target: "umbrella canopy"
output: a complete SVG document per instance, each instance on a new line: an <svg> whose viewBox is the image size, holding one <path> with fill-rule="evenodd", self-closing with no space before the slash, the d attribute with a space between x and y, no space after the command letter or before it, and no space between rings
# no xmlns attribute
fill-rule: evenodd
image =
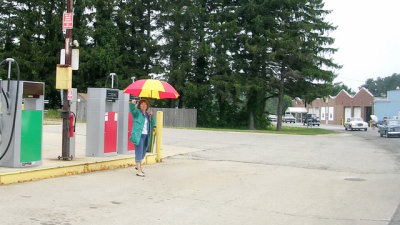
<svg viewBox="0 0 400 225"><path fill-rule="evenodd" d="M139 97L143 97L159 99L177 99L179 96L178 92L169 84L166 82L153 79L141 79L143 80L138 80L129 85L126 89L125 87L124 93L126 93Z"/></svg>

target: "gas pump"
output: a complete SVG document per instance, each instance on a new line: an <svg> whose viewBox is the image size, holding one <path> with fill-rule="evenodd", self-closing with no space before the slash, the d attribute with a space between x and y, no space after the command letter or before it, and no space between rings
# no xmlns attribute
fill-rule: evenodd
<svg viewBox="0 0 400 225"><path fill-rule="evenodd" d="M103 156L113 156L117 154L117 147L118 131L117 127L118 121L118 95L119 89L99 88L88 88L87 111L86 147L86 156L102 157Z"/></svg>
<svg viewBox="0 0 400 225"><path fill-rule="evenodd" d="M125 93L121 89L119 92L119 107L118 134L118 146L117 150L118 154L133 154L134 152L134 145L129 139L130 137L133 124L133 119L131 114L129 110L129 102L134 99L136 100L141 98L139 98Z"/></svg>
<svg viewBox="0 0 400 225"><path fill-rule="evenodd" d="M0 63L0 67L6 60L9 64L8 73L8 81L1 81L1 91L4 98L1 98L1 134L0 157L0 166L13 167L24 167L41 165L42 161L42 130L43 120L44 98L44 82L19 81L19 68L18 64L14 59L8 58ZM12 62L16 64L18 80L10 80ZM24 100L24 108L22 109L22 103Z"/></svg>
<svg viewBox="0 0 400 225"><path fill-rule="evenodd" d="M3 112L2 107L2 91L0 91L0 146L2 142L2 113L3 115L2 110ZM2 90L2 81L0 78L0 87Z"/></svg>

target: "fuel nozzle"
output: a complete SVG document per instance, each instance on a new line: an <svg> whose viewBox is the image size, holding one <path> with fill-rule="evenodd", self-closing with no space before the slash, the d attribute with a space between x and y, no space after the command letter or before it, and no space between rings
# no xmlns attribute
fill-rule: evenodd
<svg viewBox="0 0 400 225"><path fill-rule="evenodd" d="M8 82L7 93L7 97L9 97L9 89L10 85L11 69L11 64L16 61L12 58L7 58L6 60L8 63Z"/></svg>
<svg viewBox="0 0 400 225"><path fill-rule="evenodd" d="M7 104L7 114L11 114L11 108L9 103L8 105L10 98L10 86L11 70L11 65L16 62L15 59L11 58L7 58L3 61L8 62L8 73L7 80L8 82L7 87L7 91L5 92L5 96Z"/></svg>

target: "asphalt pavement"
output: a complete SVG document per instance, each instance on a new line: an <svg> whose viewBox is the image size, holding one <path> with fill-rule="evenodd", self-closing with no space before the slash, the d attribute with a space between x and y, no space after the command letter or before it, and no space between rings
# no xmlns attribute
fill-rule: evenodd
<svg viewBox="0 0 400 225"><path fill-rule="evenodd" d="M347 132L340 126L329 126L339 132L334 134L311 136L211 131L164 128L163 140L163 163L144 166L146 177L142 178L136 177L133 167L10 185L0 186L0 212L3 224L154 224L251 224L294 225L298 224L333 225L370 225L399 224L400 180L400 166L397 152L388 147L382 147L381 143L388 140L396 144L400 139L373 138L376 133L372 130ZM51 148L55 152L51 155L57 156L57 140L52 135L54 144L46 143L46 149ZM78 140L84 139L84 124L79 124L78 129ZM57 127L45 126L46 135L59 132Z"/></svg>

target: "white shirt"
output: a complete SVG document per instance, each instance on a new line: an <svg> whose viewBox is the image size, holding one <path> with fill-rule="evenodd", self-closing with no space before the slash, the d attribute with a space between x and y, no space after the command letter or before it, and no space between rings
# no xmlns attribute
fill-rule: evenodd
<svg viewBox="0 0 400 225"><path fill-rule="evenodd" d="M143 134L148 134L148 119L146 115L145 114L145 119L143 128L142 133Z"/></svg>

